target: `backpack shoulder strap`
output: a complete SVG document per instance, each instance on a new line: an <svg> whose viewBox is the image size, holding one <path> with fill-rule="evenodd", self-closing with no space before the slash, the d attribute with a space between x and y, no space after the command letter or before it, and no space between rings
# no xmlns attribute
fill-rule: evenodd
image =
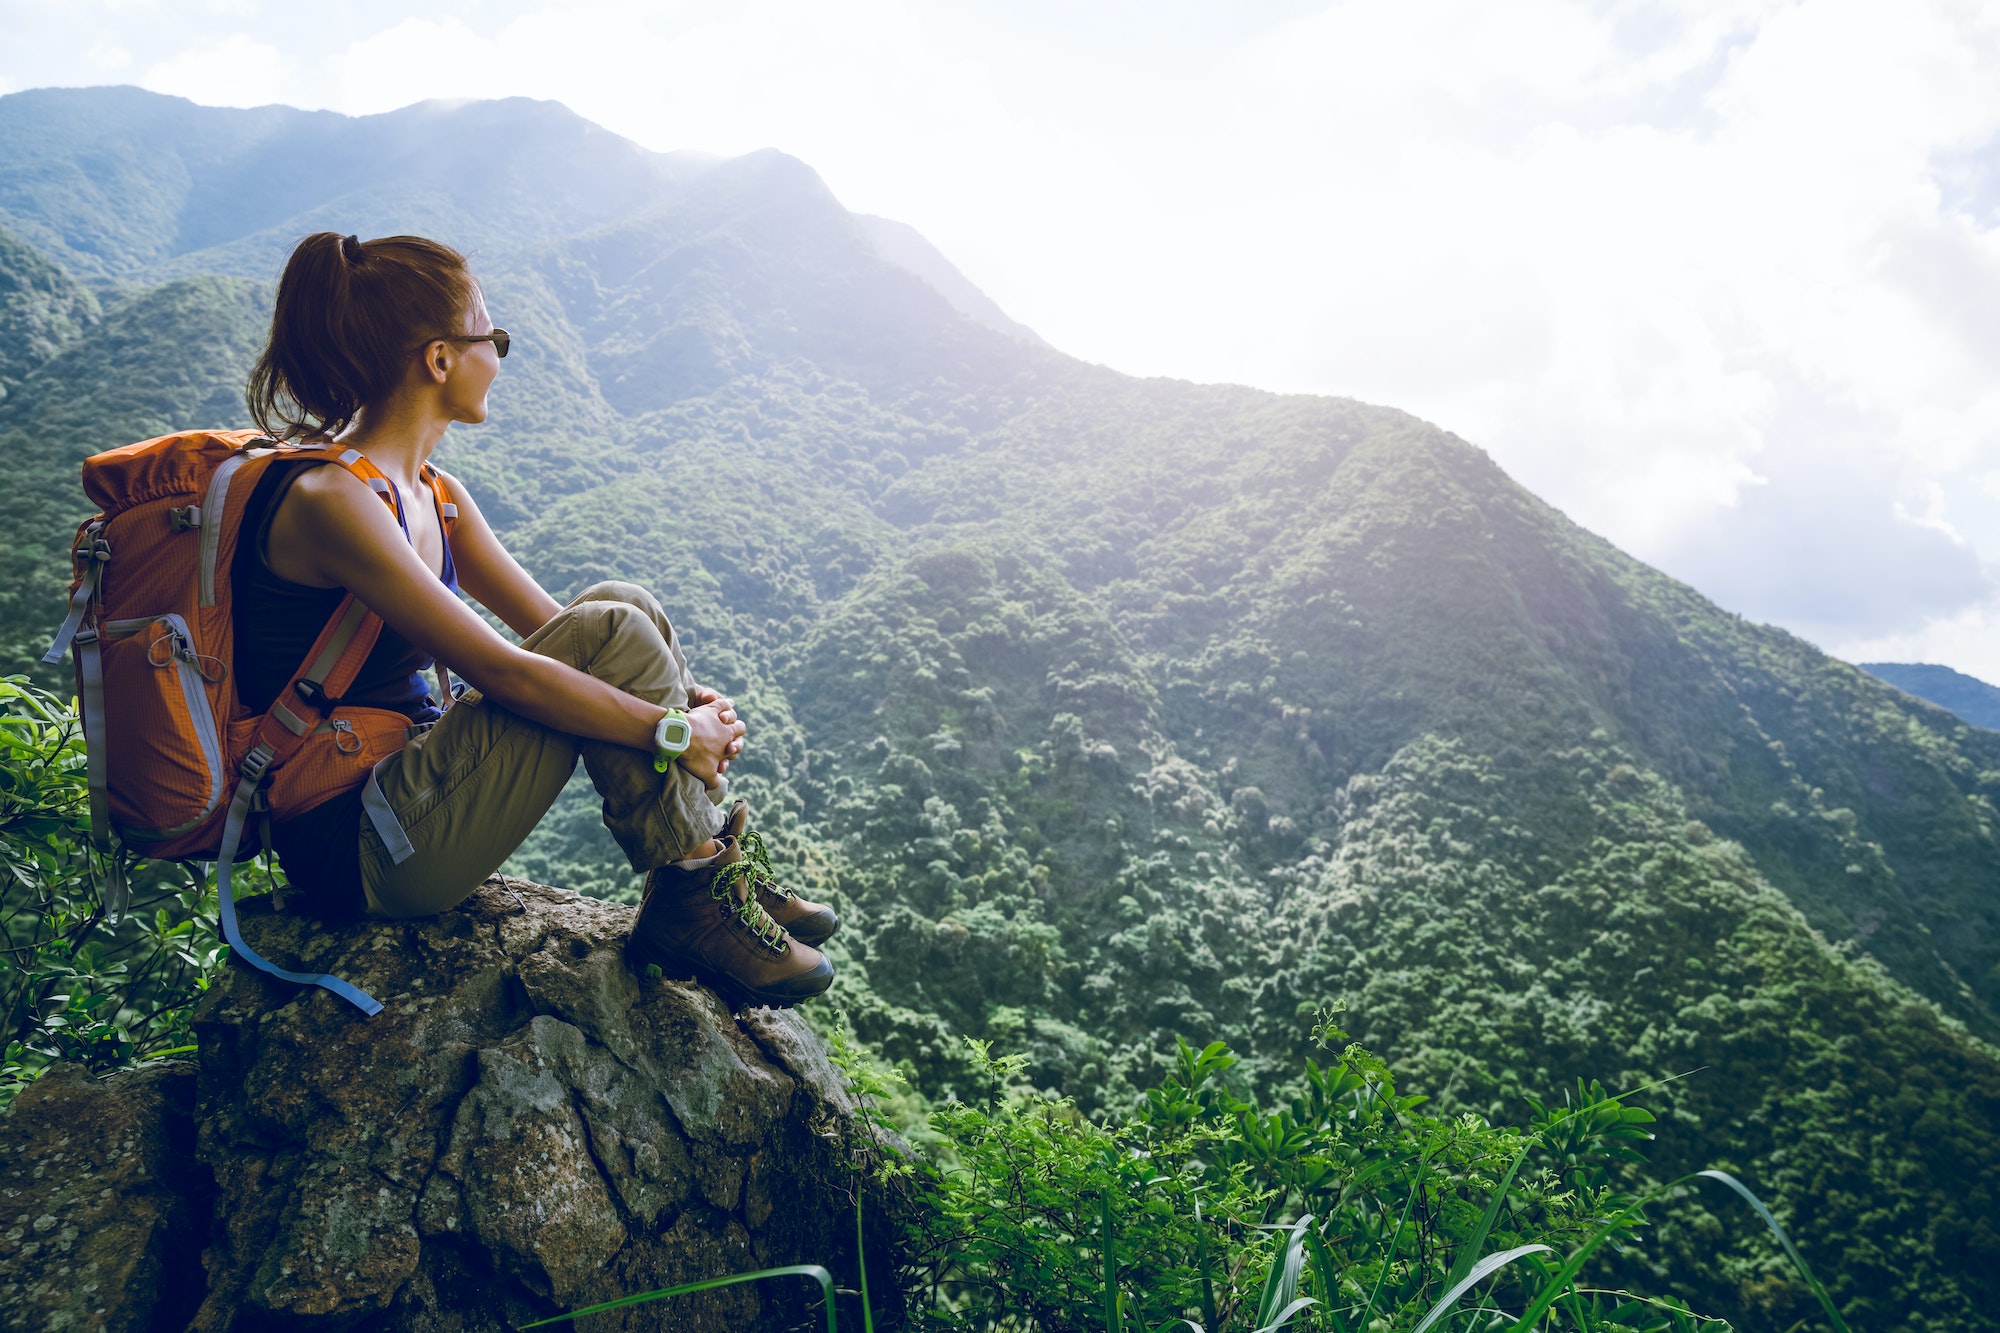
<svg viewBox="0 0 2000 1333"><path fill-rule="evenodd" d="M443 474L427 461L422 468L422 477L431 489L441 521L445 538L448 542L458 517L458 508L452 496L449 483Z"/></svg>
<svg viewBox="0 0 2000 1333"><path fill-rule="evenodd" d="M232 952L256 968L288 982L321 986L370 1015L381 1011L381 1004L348 982L329 974L291 972L264 959L241 940L230 887L231 870L258 792L267 774L294 754L350 686L376 644L383 621L350 593L344 597L284 689L259 721L252 746L238 766L239 779L225 823L217 870L220 925ZM325 459L344 467L395 508L395 492L385 476L358 452L348 448Z"/></svg>

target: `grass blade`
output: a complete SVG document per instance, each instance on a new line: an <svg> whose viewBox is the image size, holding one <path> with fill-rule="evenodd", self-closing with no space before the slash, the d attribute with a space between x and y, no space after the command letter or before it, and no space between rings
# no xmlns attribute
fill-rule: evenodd
<svg viewBox="0 0 2000 1333"><path fill-rule="evenodd" d="M1333 1333L1348 1333L1347 1327L1339 1312L1338 1305L1340 1297L1339 1281L1332 1254L1316 1228L1307 1230L1305 1237L1311 1262L1322 1289L1324 1311L1333 1328Z"/></svg>
<svg viewBox="0 0 2000 1333"><path fill-rule="evenodd" d="M1202 1311L1206 1328L1218 1326L1212 1275L1212 1269L1207 1240L1207 1230L1199 1200L1194 1203L1194 1212L1196 1227L1197 1260L1201 1277Z"/></svg>
<svg viewBox="0 0 2000 1333"><path fill-rule="evenodd" d="M1369 1328L1371 1317L1389 1273L1394 1264L1394 1257L1415 1201L1421 1191L1431 1152L1426 1150L1419 1162L1414 1182L1396 1229L1392 1236L1383 1262L1383 1266L1356 1326L1364 1330Z"/></svg>
<svg viewBox="0 0 2000 1333"><path fill-rule="evenodd" d="M826 1312L828 1333L837 1333L833 1277L824 1267L814 1264L779 1267L695 1282L627 1297L587 1307L521 1326L523 1330L569 1321L585 1316L683 1294L688 1294L777 1276L798 1275L811 1277L821 1285Z"/></svg>
<svg viewBox="0 0 2000 1333"><path fill-rule="evenodd" d="M1508 1328L1507 1333L1528 1333L1548 1309L1572 1284L1576 1273L1600 1245L1632 1218L1639 1215L1646 1205L1695 1178L1694 1173L1656 1187L1615 1214L1564 1262L1555 1275L1546 1281L1543 1288L1516 1322ZM1842 1333L1852 1333L1842 1325Z"/></svg>
<svg viewBox="0 0 2000 1333"><path fill-rule="evenodd" d="M1116 1263L1111 1195L1108 1187L1102 1195L1102 1238L1104 1273L1103 1280L1104 1319L1107 1333L1121 1333L1121 1316L1119 1292L1116 1280Z"/></svg>
<svg viewBox="0 0 2000 1333"><path fill-rule="evenodd" d="M1469 1271L1454 1284L1413 1329L1411 1333L1422 1333L1451 1311L1463 1294L1505 1265L1532 1253L1543 1252L1554 1253L1552 1247L1542 1244L1530 1244L1506 1251L1489 1254L1469 1267Z"/></svg>
<svg viewBox="0 0 2000 1333"><path fill-rule="evenodd" d="M1302 1297L1293 1300L1275 1315L1272 1321L1259 1327L1254 1333L1278 1333L1287 1327L1295 1316L1305 1309L1318 1303L1314 1298Z"/></svg>
<svg viewBox="0 0 2000 1333"><path fill-rule="evenodd" d="M1279 1308L1295 1302L1304 1261L1303 1235L1313 1220L1310 1214L1296 1222L1278 1245L1273 1256L1272 1267L1259 1303L1256 1322L1260 1328L1272 1326Z"/></svg>
<svg viewBox="0 0 2000 1333"><path fill-rule="evenodd" d="M855 1204L857 1242L857 1259L859 1270L859 1282L865 1333L873 1333L872 1306L870 1299L863 1229L862 1209L860 1193L857 1188Z"/></svg>
<svg viewBox="0 0 2000 1333"><path fill-rule="evenodd" d="M1783 1249L1822 1306L1837 1333L1851 1333L1824 1287L1813 1273L1773 1214L1753 1192L1732 1174L1708 1168L1694 1174L1719 1181L1733 1190L1746 1200L1780 1243Z"/></svg>
<svg viewBox="0 0 2000 1333"><path fill-rule="evenodd" d="M1475 1256L1482 1250L1503 1208L1507 1194L1535 1141L1531 1138L1519 1151L1498 1186L1476 1230L1462 1245L1447 1280L1447 1286L1458 1283L1471 1269Z"/></svg>

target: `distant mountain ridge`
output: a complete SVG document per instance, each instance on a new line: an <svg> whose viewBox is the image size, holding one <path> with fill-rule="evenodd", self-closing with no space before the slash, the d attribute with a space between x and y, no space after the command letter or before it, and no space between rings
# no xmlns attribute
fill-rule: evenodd
<svg viewBox="0 0 2000 1333"><path fill-rule="evenodd" d="M857 1031L931 1097L969 1087L963 1036L1029 1054L1034 1081L1091 1109L1132 1096L1175 1036L1231 1041L1249 1086L1298 1068L1315 1008L1346 998L1349 1028L1468 1111L1491 1111L1586 1076L1634 1086L1707 1066L1648 1095L1664 1117L1654 1171L1722 1164L1757 1176L1862 1327L1995 1328L2000 1246L2000 736L1972 729L1779 631L1745 623L1567 521L1463 441L1401 412L1348 401L1132 378L1082 363L977 313L928 258L885 258L882 228L845 210L807 166L775 152L730 159L648 154L546 102L432 104L359 120L274 107L237 113L115 88L0 97L0 283L38 312L32 337L0 327L0 468L28 519L0 538L0 644L20 667L53 623L84 454L170 428L241 423L240 388L283 252L303 230L428 231L473 250L496 315L517 335L486 427L453 434L441 452L537 576L560 595L611 576L658 589L708 678L732 689L757 728L741 781L788 867L844 905L841 995ZM1650 1253L1741 1329L1783 1328L1811 1311L1756 1239L1684 1203ZM517 858L534 878L614 896L632 891L580 783ZM478 149L441 162L432 134Z"/></svg>
<svg viewBox="0 0 2000 1333"><path fill-rule="evenodd" d="M1908 693L1947 709L1974 726L2000 731L2000 687L1942 665L1893 663L1862 663L1862 669Z"/></svg>
<svg viewBox="0 0 2000 1333"><path fill-rule="evenodd" d="M881 257L923 278L950 302L955 309L985 325L1031 343L1047 345L1033 330L1012 319L988 296L968 281L929 241L909 225L873 215L857 214L856 218Z"/></svg>
<svg viewBox="0 0 2000 1333"><path fill-rule="evenodd" d="M413 214L489 259L557 235L576 235L674 203L692 182L712 171L731 171L731 160L700 153L653 153L606 131L556 103L517 98L488 102L429 102L358 119L276 105L239 111L207 108L129 88L36 90L9 96L0 112L0 222L80 277L117 280L217 273L268 279L299 235L322 228L384 234L414 226ZM922 279L962 313L1010 336L1038 343L912 228L887 218L852 215L876 255ZM107 226L97 210L118 214L126 225ZM384 192L384 177L409 183ZM440 135L432 128L447 120L454 132Z"/></svg>

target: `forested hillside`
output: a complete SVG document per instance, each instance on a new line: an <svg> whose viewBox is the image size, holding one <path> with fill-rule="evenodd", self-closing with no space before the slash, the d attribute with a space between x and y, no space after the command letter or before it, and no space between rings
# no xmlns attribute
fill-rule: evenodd
<svg viewBox="0 0 2000 1333"><path fill-rule="evenodd" d="M1051 350L843 209L806 165L772 152L727 161L648 154L544 102L428 106L360 120L286 110L218 111L122 89L0 97L0 459L19 515L0 545L0 652L24 671L56 619L83 455L171 428L242 424L240 390L278 263L304 231L427 231L472 249L496 320L516 335L487 426L455 433L442 454L552 592L623 576L657 589L708 679L736 693L754 728L742 784L790 865L844 907L836 996L857 1032L934 1099L971 1088L966 1035L1031 1056L1027 1078L1094 1111L1125 1107L1182 1038L1231 1042L1247 1086L1267 1095L1302 1065L1312 1013L1344 999L1345 1026L1453 1108L1496 1114L1584 1077L1627 1088L1697 1071L1642 1098L1662 1115L1650 1173L1727 1166L1774 1200L1861 1329L2000 1328L2000 740L1773 629L1747 624L1570 523L1449 432L1381 406L1122 376ZM1742 1219L1684 1203L1630 1271L1653 1265L1741 1328L1785 1329L1816 1307ZM524 874L606 896L635 892L579 783L515 861ZM422 149L440 124L457 158Z"/></svg>

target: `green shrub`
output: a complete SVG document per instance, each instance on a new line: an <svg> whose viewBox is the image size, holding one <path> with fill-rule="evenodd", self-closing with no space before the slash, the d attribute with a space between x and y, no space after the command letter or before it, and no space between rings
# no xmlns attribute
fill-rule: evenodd
<svg viewBox="0 0 2000 1333"><path fill-rule="evenodd" d="M1330 1065L1308 1060L1294 1097L1272 1112L1243 1099L1228 1081L1235 1058L1223 1044L1179 1045L1170 1069L1131 1114L1091 1120L1072 1101L1036 1092L1021 1081L1028 1059L968 1041L976 1097L931 1110L914 1161L890 1153L876 1158L926 1181L901 1260L913 1327L938 1333L1192 1328L1213 1333L1523 1330L1529 1327L1692 1332L1712 1323L1674 1299L1591 1289L1580 1274L1601 1247L1637 1252L1648 1204L1684 1181L1635 1197L1621 1189L1618 1165L1638 1161L1652 1114L1580 1081L1560 1107L1539 1105L1526 1129L1498 1127L1481 1115L1427 1116L1423 1097L1398 1094L1389 1065L1342 1033L1327 1009L1312 1030ZM131 911L113 922L99 886L108 867L90 845L85 756L74 711L17 677L0 680L0 855L5 865L1 998L9 1024L0 1105L59 1059L107 1071L193 1050L190 1009L223 964L213 878L193 866L120 858L133 887ZM842 1020L827 1034L872 1121L917 1109L869 1054L853 1045ZM1837 1324L1824 1293L1761 1204L1730 1176L1704 1171L1749 1198ZM625 1298L618 1306L675 1295L676 1290ZM818 1275L812 1266L766 1273Z"/></svg>
<svg viewBox="0 0 2000 1333"><path fill-rule="evenodd" d="M1551 1285L1565 1292L1560 1326L1597 1329L1694 1329L1708 1323L1677 1301L1574 1287L1558 1273L1564 1256L1639 1244L1646 1220L1643 1204L1618 1186L1613 1167L1639 1158L1652 1115L1595 1086L1578 1086L1561 1107L1541 1107L1526 1129L1501 1128L1474 1114L1435 1118L1418 1110L1426 1098L1399 1094L1387 1064L1339 1032L1327 1011L1315 1030L1336 1055L1327 1067L1308 1060L1296 1097L1268 1112L1236 1095L1227 1078L1235 1059L1219 1042L1199 1051L1181 1042L1172 1069L1129 1119L1093 1124L1070 1103L1011 1086L1023 1063L974 1051L995 1089L988 1105L953 1104L933 1112L929 1125L947 1142L954 1165L933 1169L936 1207L917 1224L906 1259L917 1327L936 1330L1174 1328L1415 1329L1455 1286L1465 1295L1436 1328L1506 1328Z"/></svg>
<svg viewBox="0 0 2000 1333"><path fill-rule="evenodd" d="M0 1106L56 1061L80 1061L101 1072L194 1050L189 1018L193 1003L210 984L227 953L218 933L216 892L212 877L193 865L145 862L118 853L131 887L130 907L121 921L112 921L100 887L111 867L90 845L85 759L80 727L72 708L18 677L0 677L0 864L6 877L0 893L4 948L0 948L0 1011L5 1017L5 1055L0 1067Z"/></svg>

